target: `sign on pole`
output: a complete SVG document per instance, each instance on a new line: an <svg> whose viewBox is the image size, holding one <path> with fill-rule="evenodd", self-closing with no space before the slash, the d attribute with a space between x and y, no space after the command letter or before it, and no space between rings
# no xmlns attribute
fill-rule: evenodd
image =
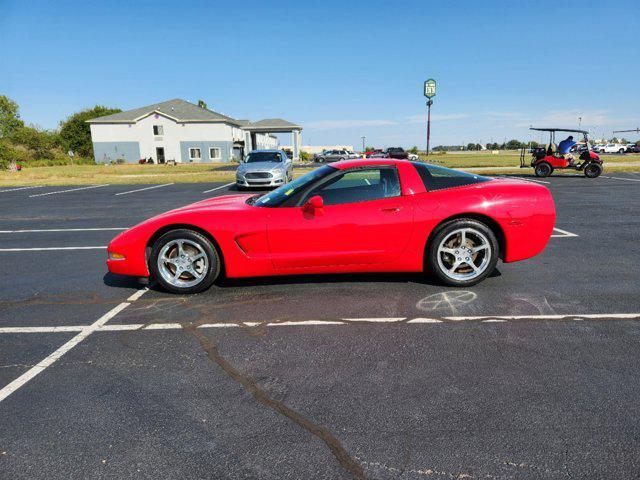
<svg viewBox="0 0 640 480"><path fill-rule="evenodd" d="M424 82L424 96L430 99L434 97L436 94L436 81L433 79L429 79Z"/></svg>

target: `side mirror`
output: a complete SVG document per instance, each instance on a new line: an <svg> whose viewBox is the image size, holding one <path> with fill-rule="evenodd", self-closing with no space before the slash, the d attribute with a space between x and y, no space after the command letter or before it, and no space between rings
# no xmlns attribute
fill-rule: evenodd
<svg viewBox="0 0 640 480"><path fill-rule="evenodd" d="M324 202L322 197L318 195L316 195L309 198L309 199L305 205L309 210L313 210L313 211L322 209L324 206Z"/></svg>

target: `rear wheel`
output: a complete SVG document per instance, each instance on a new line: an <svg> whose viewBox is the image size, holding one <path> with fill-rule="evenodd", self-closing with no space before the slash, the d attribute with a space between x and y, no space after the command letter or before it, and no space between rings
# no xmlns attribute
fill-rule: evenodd
<svg viewBox="0 0 640 480"><path fill-rule="evenodd" d="M448 285L457 286L470 286L478 283L492 273L496 266L499 255L499 246L495 235L489 227L483 223L472 219L457 219L443 224L437 231L428 248L428 265L438 278Z"/></svg>
<svg viewBox="0 0 640 480"><path fill-rule="evenodd" d="M601 165L597 163L589 163L584 169L584 175L589 178L596 178L601 175L603 169L602 165Z"/></svg>
<svg viewBox="0 0 640 480"><path fill-rule="evenodd" d="M325 158L323 157L319 157L317 160L317 162L322 163L326 162L325 161Z"/></svg>
<svg viewBox="0 0 640 480"><path fill-rule="evenodd" d="M625 149L620 149L619 152L621 154L625 153Z"/></svg>
<svg viewBox="0 0 640 480"><path fill-rule="evenodd" d="M154 243L149 260L149 265L152 275L164 289L170 292L184 294L197 293L208 289L220 274L220 261L218 253L212 243L206 237L195 231L184 229L177 229L163 235Z"/></svg>
<svg viewBox="0 0 640 480"><path fill-rule="evenodd" d="M546 177L550 176L553 171L553 167L548 163L547 162L543 162L538 164L535 166L535 175L539 177Z"/></svg>

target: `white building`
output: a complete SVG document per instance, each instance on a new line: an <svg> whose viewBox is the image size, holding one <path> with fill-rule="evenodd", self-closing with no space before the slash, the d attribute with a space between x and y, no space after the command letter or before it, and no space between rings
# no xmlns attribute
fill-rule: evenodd
<svg viewBox="0 0 640 480"><path fill-rule="evenodd" d="M273 134L287 132L291 133L295 159L299 158L301 127L290 122L280 119L270 119L253 122L235 119L198 106L180 99L176 99L89 120L96 163L108 163L112 161L123 160L128 163L136 163L141 159L153 158L154 162L174 160L181 163L200 162L228 162L234 158L238 159L254 149L270 149L279 147L277 139Z"/></svg>

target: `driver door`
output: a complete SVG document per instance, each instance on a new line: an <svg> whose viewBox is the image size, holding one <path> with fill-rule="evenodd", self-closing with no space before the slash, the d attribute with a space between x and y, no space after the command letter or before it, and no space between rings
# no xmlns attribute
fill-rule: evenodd
<svg viewBox="0 0 640 480"><path fill-rule="evenodd" d="M402 196L397 170L390 165L373 168L346 170L312 187L302 194L296 206L275 208L270 212L267 224L267 234L274 268L281 271L320 267L389 263L397 259L407 246L413 227L413 205L410 197ZM304 205L309 198L318 195L323 198L324 205L322 209L313 210Z"/></svg>

